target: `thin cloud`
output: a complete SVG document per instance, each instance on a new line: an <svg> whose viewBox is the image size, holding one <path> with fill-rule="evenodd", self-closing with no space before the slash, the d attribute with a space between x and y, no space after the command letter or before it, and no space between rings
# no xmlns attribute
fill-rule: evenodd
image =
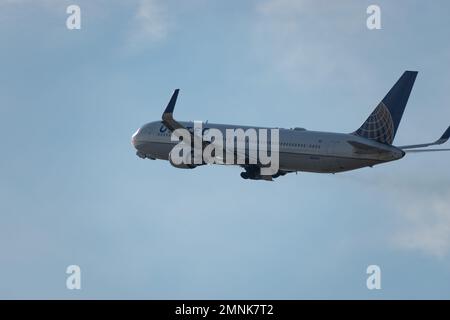
<svg viewBox="0 0 450 320"><path fill-rule="evenodd" d="M413 177L409 171L403 172L397 171L395 175L388 172L375 175L366 176L359 174L339 175L340 179L353 181L365 187L369 186L377 198L387 201L393 212L388 215L390 228L389 232L388 243L394 248L402 251L419 252L423 254L440 258L447 257L450 253L450 189L449 178L445 175L438 176L430 169L425 172L416 173Z"/></svg>
<svg viewBox="0 0 450 320"><path fill-rule="evenodd" d="M71 2L68 0L41 0L37 1L33 0L0 0L0 6L22 5L28 5L45 6L49 8L61 6L59 5L64 4L68 5Z"/></svg>
<svg viewBox="0 0 450 320"><path fill-rule="evenodd" d="M355 3L305 0L267 0L259 4L256 8L255 38L259 53L265 61L270 61L274 67L294 81L302 76L310 83L317 83L336 75L350 79L356 74L362 74L368 67L358 58L357 49L352 42L354 34L366 31L364 16L365 11L358 15L360 5ZM338 38L337 34L344 35Z"/></svg>
<svg viewBox="0 0 450 320"><path fill-rule="evenodd" d="M129 47L134 50L139 50L149 45L163 40L167 37L169 28L168 19L168 15L166 7L164 6L162 2L155 0L140 0L138 3L136 12L134 16L128 42Z"/></svg>
<svg viewBox="0 0 450 320"><path fill-rule="evenodd" d="M131 16L126 23L125 33L118 33L119 37L124 37L121 41L125 42L125 48L138 51L150 45L163 40L167 37L169 29L169 17L165 2L161 0L135 0L130 2L122 8L131 10ZM14 10L19 10L24 7L43 7L51 13L61 15L63 19L66 15L65 8L69 5L74 3L69 0L43 0L39 1L29 0L0 0L0 7L6 8ZM95 2L81 0L76 3L81 6L82 14L86 14L93 21L99 16L105 15L112 17L111 5L109 1L103 0L99 0Z"/></svg>
<svg viewBox="0 0 450 320"><path fill-rule="evenodd" d="M442 258L448 255L450 251L450 190L445 193L440 195L415 194L403 199L399 202L398 210L403 220L403 224L393 236L393 243L399 248L409 250L417 250L427 254Z"/></svg>

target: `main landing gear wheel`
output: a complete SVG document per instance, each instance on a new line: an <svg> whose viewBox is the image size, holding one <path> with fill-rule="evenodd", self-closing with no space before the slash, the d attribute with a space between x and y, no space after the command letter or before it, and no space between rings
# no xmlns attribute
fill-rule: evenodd
<svg viewBox="0 0 450 320"><path fill-rule="evenodd" d="M247 172L241 172L240 175L243 179L248 179L249 178Z"/></svg>

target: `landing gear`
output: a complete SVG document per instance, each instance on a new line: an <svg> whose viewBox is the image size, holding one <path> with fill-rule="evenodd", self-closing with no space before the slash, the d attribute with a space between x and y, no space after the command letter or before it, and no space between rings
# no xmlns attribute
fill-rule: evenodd
<svg viewBox="0 0 450 320"><path fill-rule="evenodd" d="M281 176L283 176L287 174L287 172L283 171L278 171L277 173L272 176L272 178L277 178Z"/></svg>
<svg viewBox="0 0 450 320"><path fill-rule="evenodd" d="M286 175L289 172L285 171L279 171L275 174L271 176L261 175L261 168L258 166L254 165L244 166L245 171L241 172L240 176L244 179L259 180L264 180L271 181L276 178Z"/></svg>
<svg viewBox="0 0 450 320"><path fill-rule="evenodd" d="M140 152L141 151L137 151L136 154L139 158L144 159L156 160L156 158L150 156Z"/></svg>
<svg viewBox="0 0 450 320"><path fill-rule="evenodd" d="M136 154L137 156L143 159L147 158L145 157L147 156L139 151L137 151Z"/></svg>
<svg viewBox="0 0 450 320"><path fill-rule="evenodd" d="M241 172L240 176L244 179L248 179L249 177L247 173L248 172Z"/></svg>
<svg viewBox="0 0 450 320"><path fill-rule="evenodd" d="M240 174L243 179L248 179L257 180L261 179L260 171L260 167L256 165L248 165L244 167L245 171Z"/></svg>

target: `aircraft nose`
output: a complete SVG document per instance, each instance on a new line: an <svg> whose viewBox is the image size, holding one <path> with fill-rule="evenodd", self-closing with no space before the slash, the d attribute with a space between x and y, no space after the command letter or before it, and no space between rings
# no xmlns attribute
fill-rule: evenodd
<svg viewBox="0 0 450 320"><path fill-rule="evenodd" d="M137 139L139 135L140 131L140 129L139 129L132 135L131 140L131 142L133 146L137 149L137 144L138 140Z"/></svg>

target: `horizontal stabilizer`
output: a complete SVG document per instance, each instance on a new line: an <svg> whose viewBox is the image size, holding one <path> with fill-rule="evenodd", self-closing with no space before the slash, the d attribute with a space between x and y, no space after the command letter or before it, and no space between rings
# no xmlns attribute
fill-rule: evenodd
<svg viewBox="0 0 450 320"><path fill-rule="evenodd" d="M437 140L433 142L429 143L420 144L412 145L401 146L397 147L404 150L409 149L421 148L435 145L439 145L444 143L447 142L450 136L450 126L449 126L442 136Z"/></svg>
<svg viewBox="0 0 450 320"><path fill-rule="evenodd" d="M412 150L403 150L407 153L414 153L427 152L431 152L446 151L450 151L450 149L414 149Z"/></svg>

